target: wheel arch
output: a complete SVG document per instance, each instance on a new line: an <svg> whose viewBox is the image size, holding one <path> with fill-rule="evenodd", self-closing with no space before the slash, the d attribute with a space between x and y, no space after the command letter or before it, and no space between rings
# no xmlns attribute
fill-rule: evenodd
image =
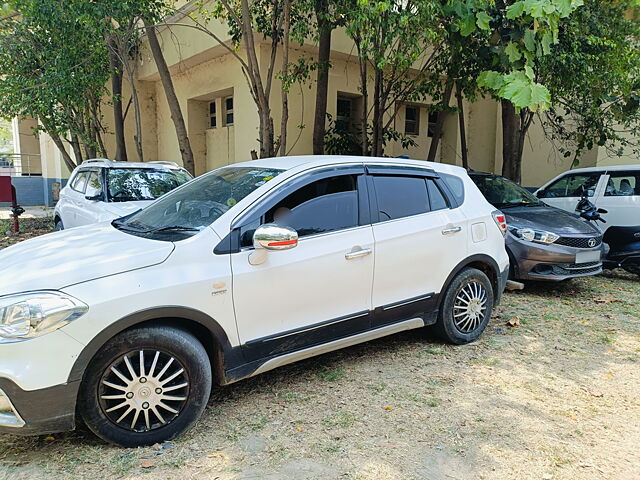
<svg viewBox="0 0 640 480"><path fill-rule="evenodd" d="M494 292L494 300L497 303L501 295L500 288L500 269L496 261L490 256L483 254L477 254L466 258L457 265L448 276L444 284L440 294L441 302L443 301L445 293L454 279L460 272L466 268L475 268L486 274L490 280L492 284Z"/></svg>
<svg viewBox="0 0 640 480"><path fill-rule="evenodd" d="M75 361L68 378L68 383L81 381L88 366L100 349L113 337L127 330L140 327L166 325L184 330L195 336L204 346L211 362L214 384L222 385L226 383L225 376L225 370L242 362L240 347L232 347L224 330L217 321L201 311L186 307L172 306L165 306L139 311L118 320L103 330L88 343Z"/></svg>

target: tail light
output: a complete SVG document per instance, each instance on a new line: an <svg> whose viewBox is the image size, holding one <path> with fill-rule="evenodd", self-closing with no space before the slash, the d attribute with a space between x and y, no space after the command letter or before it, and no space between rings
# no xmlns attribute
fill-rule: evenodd
<svg viewBox="0 0 640 480"><path fill-rule="evenodd" d="M504 237L507 233L507 227L506 216L501 211L497 210L493 212L492 211L492 216L496 224L500 230Z"/></svg>

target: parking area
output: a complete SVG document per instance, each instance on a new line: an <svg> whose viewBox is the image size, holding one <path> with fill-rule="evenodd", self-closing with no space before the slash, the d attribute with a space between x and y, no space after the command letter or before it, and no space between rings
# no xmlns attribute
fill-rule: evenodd
<svg viewBox="0 0 640 480"><path fill-rule="evenodd" d="M412 331L301 362L213 392L207 412L193 431L177 440L153 447L127 450L105 445L84 430L37 438L0 437L0 479L18 480L30 478L225 479L391 479L590 479L625 480L640 478L640 382L640 281L632 275L615 272L603 276L554 284L529 284L523 292L507 293L484 335L476 342L463 348L446 345L424 333ZM52 228L47 220L25 220L27 232L19 237L2 237L1 247Z"/></svg>

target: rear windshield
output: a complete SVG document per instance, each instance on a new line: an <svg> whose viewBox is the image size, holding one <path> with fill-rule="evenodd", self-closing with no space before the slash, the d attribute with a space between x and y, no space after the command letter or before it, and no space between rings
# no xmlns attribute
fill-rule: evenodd
<svg viewBox="0 0 640 480"><path fill-rule="evenodd" d="M107 169L107 185L109 201L114 202L147 201L154 200L187 182L192 179L191 175L185 170L179 169L125 168Z"/></svg>

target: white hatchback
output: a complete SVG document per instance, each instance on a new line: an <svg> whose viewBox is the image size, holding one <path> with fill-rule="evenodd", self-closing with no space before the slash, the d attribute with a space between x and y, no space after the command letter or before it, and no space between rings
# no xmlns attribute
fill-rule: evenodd
<svg viewBox="0 0 640 480"><path fill-rule="evenodd" d="M298 360L406 330L432 326L445 339L458 345L473 341L483 332L506 284L509 262L504 243L505 219L485 199L464 170L459 167L415 161L351 157L285 157L236 164L210 172L165 195L150 206L126 218L27 240L0 253L0 432L31 434L74 429L77 411L90 429L103 439L124 446L150 445L175 437L191 426L204 411L213 385L226 385Z"/></svg>
<svg viewBox="0 0 640 480"><path fill-rule="evenodd" d="M54 215L55 230L61 230L116 219L130 214L145 207L164 194L191 180L193 176L173 162L147 162L143 163L123 162L115 162L104 159L94 159L85 161L73 171L67 184L60 192L60 198L56 205Z"/></svg>

